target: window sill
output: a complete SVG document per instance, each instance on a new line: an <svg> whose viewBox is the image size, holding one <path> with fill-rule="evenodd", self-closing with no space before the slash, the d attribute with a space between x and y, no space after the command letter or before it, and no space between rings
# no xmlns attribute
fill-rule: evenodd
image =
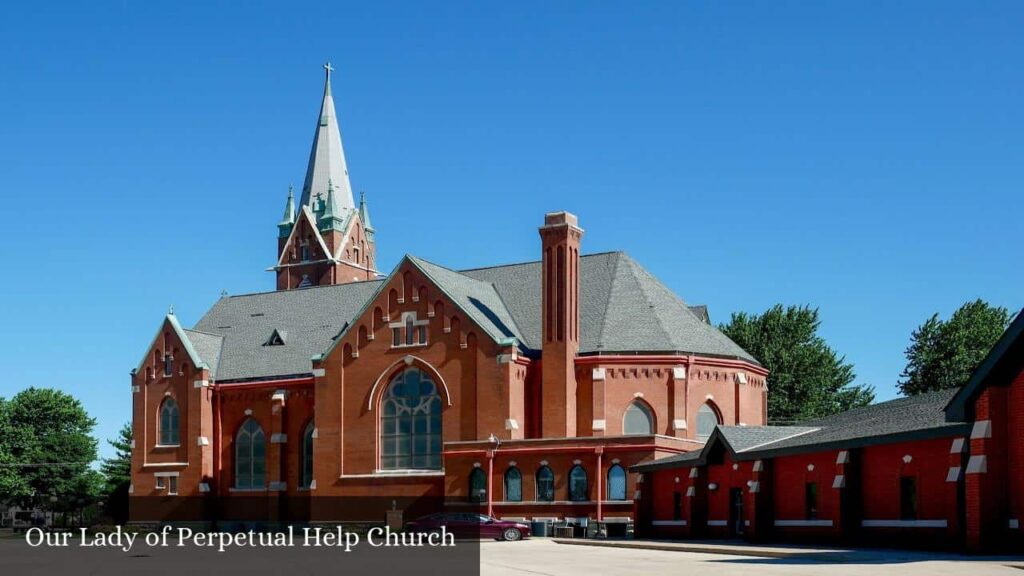
<svg viewBox="0 0 1024 576"><path fill-rule="evenodd" d="M412 344L404 344L396 345L392 344L391 349L400 349L419 348L428 346L429 343L416 343Z"/></svg>
<svg viewBox="0 0 1024 576"><path fill-rule="evenodd" d="M375 470L374 472L365 474L344 474L339 477L343 479L350 478L394 478L417 477L443 477L445 474L444 470L422 469L404 469L400 470Z"/></svg>
<svg viewBox="0 0 1024 576"><path fill-rule="evenodd" d="M229 488L229 493L263 493L267 492L267 488Z"/></svg>
<svg viewBox="0 0 1024 576"><path fill-rule="evenodd" d="M173 449L180 448L180 444L156 444L155 446L154 444L154 449Z"/></svg>

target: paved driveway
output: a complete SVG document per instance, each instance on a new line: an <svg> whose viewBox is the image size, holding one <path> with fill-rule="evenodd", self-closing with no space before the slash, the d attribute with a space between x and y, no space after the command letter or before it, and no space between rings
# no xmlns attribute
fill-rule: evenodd
<svg viewBox="0 0 1024 576"><path fill-rule="evenodd" d="M978 576L987 575L1024 576L1024 571L1006 566L1010 564L1024 567L1022 561L962 559L958 557L894 551L863 551L848 555L840 562L833 562L794 558L778 559L681 552L562 545L543 538L519 542L486 542L481 545L481 576L514 576L537 575L563 576L664 575L740 575L747 576L770 575L787 576L791 575L910 576L936 576L949 575Z"/></svg>

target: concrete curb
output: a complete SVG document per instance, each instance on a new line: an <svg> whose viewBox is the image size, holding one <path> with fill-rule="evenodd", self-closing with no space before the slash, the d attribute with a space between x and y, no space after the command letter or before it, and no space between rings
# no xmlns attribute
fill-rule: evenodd
<svg viewBox="0 0 1024 576"><path fill-rule="evenodd" d="M684 544L627 541L605 541L554 538L551 540L559 544L584 546L624 548L647 550L712 554L772 558L801 558L809 560L841 560L847 556L844 552L832 550L793 550L721 545Z"/></svg>

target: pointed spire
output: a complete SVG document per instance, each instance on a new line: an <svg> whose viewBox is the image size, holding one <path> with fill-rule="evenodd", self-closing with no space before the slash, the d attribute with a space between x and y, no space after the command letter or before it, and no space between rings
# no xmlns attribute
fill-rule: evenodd
<svg viewBox="0 0 1024 576"><path fill-rule="evenodd" d="M360 202L359 211L360 219L367 234L372 240L374 229L371 223L368 211L368 207L365 198L365 192L361 190L360 197Z"/></svg>
<svg viewBox="0 0 1024 576"><path fill-rule="evenodd" d="M278 223L279 232L279 236L283 238L288 237L295 222L295 209L293 187L289 185L289 192L284 212L282 217L282 221Z"/></svg>
<svg viewBox="0 0 1024 576"><path fill-rule="evenodd" d="M333 181L336 191L336 213L355 209L352 194L331 88L331 73L334 69L329 62L323 65L326 73L323 98L300 201L300 206L308 206L312 209L316 196L327 192L328 183Z"/></svg>
<svg viewBox="0 0 1024 576"><path fill-rule="evenodd" d="M327 198L323 205L323 211L320 216L318 228L322 231L332 229L342 230L343 220L337 204L337 198L332 180L328 180L327 194Z"/></svg>

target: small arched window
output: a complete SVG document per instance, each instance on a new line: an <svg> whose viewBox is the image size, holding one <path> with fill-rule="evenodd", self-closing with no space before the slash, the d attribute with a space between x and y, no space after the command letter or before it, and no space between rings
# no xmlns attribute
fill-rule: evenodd
<svg viewBox="0 0 1024 576"><path fill-rule="evenodd" d="M179 410L176 401L172 398L168 397L162 402L159 412L159 445L178 445L180 440L179 433Z"/></svg>
<svg viewBox="0 0 1024 576"><path fill-rule="evenodd" d="M487 499L487 485L485 475L482 469L478 467L474 467L469 478L469 501L475 503L485 502Z"/></svg>
<svg viewBox="0 0 1024 576"><path fill-rule="evenodd" d="M266 449L264 432L254 418L248 418L243 424L236 435L235 446L235 488L242 489L261 489L265 487L266 465Z"/></svg>
<svg viewBox="0 0 1024 576"><path fill-rule="evenodd" d="M520 471L516 466L511 466L506 471L504 477L505 501L512 502L522 502L522 476Z"/></svg>
<svg viewBox="0 0 1024 576"><path fill-rule="evenodd" d="M696 438L699 440L707 440L714 431L716 426L721 423L717 410L707 402L700 407L697 413L697 429Z"/></svg>
<svg viewBox="0 0 1024 576"><path fill-rule="evenodd" d="M618 464L614 464L609 469L607 474L608 500L626 500L626 473L623 467Z"/></svg>
<svg viewBox="0 0 1024 576"><path fill-rule="evenodd" d="M577 464L572 467L569 473L569 500L574 502L587 501L588 497L587 474L581 465Z"/></svg>
<svg viewBox="0 0 1024 576"><path fill-rule="evenodd" d="M623 419L623 435L649 435L654 433L654 418L648 404L638 399L630 403L625 411Z"/></svg>
<svg viewBox="0 0 1024 576"><path fill-rule="evenodd" d="M553 472L549 466L543 465L538 470L536 474L536 483L537 501L546 502L554 501L554 476Z"/></svg>
<svg viewBox="0 0 1024 576"><path fill-rule="evenodd" d="M303 433L302 440L301 465L301 472L300 487L305 488L311 488L313 479L313 446L314 424L311 420L306 427Z"/></svg>

